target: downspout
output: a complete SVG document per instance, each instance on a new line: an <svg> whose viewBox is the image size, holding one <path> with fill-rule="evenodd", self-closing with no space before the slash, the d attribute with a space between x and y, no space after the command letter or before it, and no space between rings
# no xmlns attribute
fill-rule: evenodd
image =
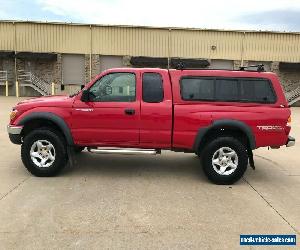
<svg viewBox="0 0 300 250"><path fill-rule="evenodd" d="M171 41L171 29L169 29L168 32L168 63L167 68L170 69L171 54L171 44L172 46Z"/></svg>
<svg viewBox="0 0 300 250"><path fill-rule="evenodd" d="M13 22L14 30L14 55L15 53L14 60L14 67L15 79L15 83L18 79L17 72L17 65L16 56L17 52L16 43L16 24L17 23Z"/></svg>
<svg viewBox="0 0 300 250"><path fill-rule="evenodd" d="M244 45L246 32L244 30L243 35L242 41L241 56L241 67L245 66L244 65Z"/></svg>
<svg viewBox="0 0 300 250"><path fill-rule="evenodd" d="M13 22L14 30L14 65L15 81L15 85L16 97L19 97L19 90L20 92L18 79L17 62L17 46L16 29L16 24L17 23Z"/></svg>
<svg viewBox="0 0 300 250"><path fill-rule="evenodd" d="M90 74L90 82L92 78L92 49L93 51L92 44L92 25L90 25L90 63L89 68L90 72L89 76Z"/></svg>

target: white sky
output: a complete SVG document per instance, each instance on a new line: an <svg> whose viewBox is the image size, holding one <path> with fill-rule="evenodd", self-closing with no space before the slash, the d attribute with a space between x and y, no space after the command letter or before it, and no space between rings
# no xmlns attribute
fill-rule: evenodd
<svg viewBox="0 0 300 250"><path fill-rule="evenodd" d="M199 0L153 0L149 1L129 0L34 0L30 1L22 0L0 0L0 19L17 19L51 21L81 22L86 23L111 24L153 26L187 27L204 28L237 29L271 30L300 31L300 0L250 0L246 1L238 0L207 0L203 1Z"/></svg>

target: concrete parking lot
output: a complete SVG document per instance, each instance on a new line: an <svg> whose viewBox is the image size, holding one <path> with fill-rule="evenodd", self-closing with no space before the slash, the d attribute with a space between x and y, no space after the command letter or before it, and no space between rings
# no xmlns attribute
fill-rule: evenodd
<svg viewBox="0 0 300 250"><path fill-rule="evenodd" d="M198 158L192 154L165 152L158 156L93 155L85 152L78 156L76 166L66 168L60 176L52 178L37 178L29 174L23 166L20 157L20 146L11 144L6 133L6 126L10 109L18 100L13 97L0 97L0 249L56 249L60 248L73 249L252 249L239 246L239 234L296 234L299 246L300 232L300 108L292 108L293 120L292 134L298 141L295 147L276 150L258 149L255 153L256 170L248 169L243 179L231 186L219 186L211 184L206 178L200 167Z"/></svg>

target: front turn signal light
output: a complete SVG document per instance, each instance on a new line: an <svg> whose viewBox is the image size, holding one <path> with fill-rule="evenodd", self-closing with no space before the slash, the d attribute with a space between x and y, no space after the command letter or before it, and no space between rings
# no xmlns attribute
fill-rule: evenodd
<svg viewBox="0 0 300 250"><path fill-rule="evenodd" d="M10 114L10 121L12 121L16 118L18 111L19 110L13 109Z"/></svg>

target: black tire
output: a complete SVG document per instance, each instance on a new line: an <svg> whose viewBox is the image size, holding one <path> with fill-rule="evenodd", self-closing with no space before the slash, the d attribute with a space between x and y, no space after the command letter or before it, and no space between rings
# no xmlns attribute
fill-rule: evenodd
<svg viewBox="0 0 300 250"><path fill-rule="evenodd" d="M203 169L206 175L209 180L216 184L223 185L229 185L234 183L240 179L246 171L248 163L248 156L247 152L246 147L241 141L235 138L225 136L227 137L221 137L217 138L206 144L201 155ZM222 148L228 148L232 149L236 153L238 161L237 166L234 172L230 173L231 167L226 168L230 174L226 175L223 175L217 172L214 168L212 161L215 153L218 155L217 151ZM231 156L227 156L227 158L231 160ZM215 167L219 170L217 165L215 163ZM225 164L226 167L226 163Z"/></svg>
<svg viewBox="0 0 300 250"><path fill-rule="evenodd" d="M74 149L75 154L78 154L82 152L85 148L86 147L79 146L75 146Z"/></svg>
<svg viewBox="0 0 300 250"><path fill-rule="evenodd" d="M21 156L23 163L29 172L36 176L41 177L49 177L57 175L66 165L67 161L66 144L63 137L58 132L54 131L49 128L41 128L32 131L27 135L25 137L23 143L21 147ZM30 152L33 145L38 141L46 141L50 143L53 147L55 151L54 155L55 155L54 159L52 163L49 167L40 167L34 163L31 157Z"/></svg>

